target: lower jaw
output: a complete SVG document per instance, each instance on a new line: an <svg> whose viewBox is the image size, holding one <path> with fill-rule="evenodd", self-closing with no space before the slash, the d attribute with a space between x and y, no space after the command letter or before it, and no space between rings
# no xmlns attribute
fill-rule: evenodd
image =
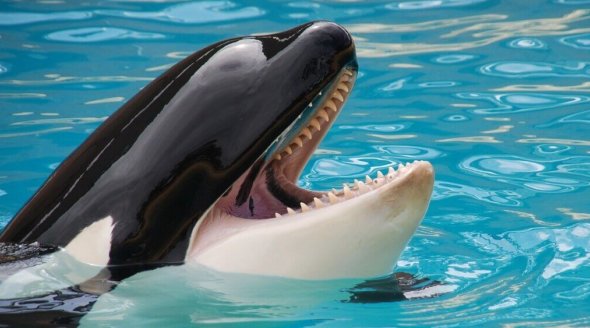
<svg viewBox="0 0 590 328"><path fill-rule="evenodd" d="M414 165L397 180L355 197L324 207L267 220L245 220L214 209L209 214L200 224L194 246L186 261L199 263L220 271L308 279L363 278L390 273L409 239L419 224L427 207L432 189L433 175L431 165L425 162Z"/></svg>

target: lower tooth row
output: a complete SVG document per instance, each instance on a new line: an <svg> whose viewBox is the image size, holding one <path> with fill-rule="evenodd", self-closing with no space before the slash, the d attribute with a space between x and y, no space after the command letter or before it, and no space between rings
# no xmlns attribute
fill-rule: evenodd
<svg viewBox="0 0 590 328"><path fill-rule="evenodd" d="M352 198L378 188L397 177L398 174L405 172L411 164L399 164L397 172L393 167L389 167L386 176L380 171L377 172L377 178L373 179L367 175L365 178L365 182L355 180L352 188L345 183L341 191L333 190L320 199L314 196L313 202L308 204L300 203L300 210L295 210L291 208L287 207L287 214L295 214L301 212L306 212L310 210L323 207L340 202L340 201ZM281 217L282 215L278 213L275 213L275 217Z"/></svg>

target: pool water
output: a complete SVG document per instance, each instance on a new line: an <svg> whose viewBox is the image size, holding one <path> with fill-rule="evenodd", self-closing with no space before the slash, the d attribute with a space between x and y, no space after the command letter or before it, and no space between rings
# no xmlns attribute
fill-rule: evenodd
<svg viewBox="0 0 590 328"><path fill-rule="evenodd" d="M189 325L285 327L410 326L590 326L590 76L590 0L501 1L489 0L376 1L367 2L307 1L280 2L192 1L84 0L0 1L0 227L4 226L65 157L107 117L147 83L189 53L222 38L284 30L310 20L328 19L346 26L355 37L360 68L358 80L345 109L309 163L299 181L305 188L329 189L397 163L418 159L431 161L436 171L436 184L428 213L394 270L440 282L439 296L398 302L354 303L347 291L358 281L304 281L223 274L196 267L166 267L167 281L149 271L135 276L101 299L82 323L89 326L184 326Z"/></svg>

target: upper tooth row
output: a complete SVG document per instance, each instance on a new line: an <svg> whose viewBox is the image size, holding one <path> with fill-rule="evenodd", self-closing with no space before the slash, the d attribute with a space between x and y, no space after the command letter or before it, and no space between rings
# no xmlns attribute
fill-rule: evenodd
<svg viewBox="0 0 590 328"><path fill-rule="evenodd" d="M345 71L332 95L332 97L325 102L324 107L318 110L315 117L310 120L307 127L305 127L300 131L300 135L294 138L288 146L287 146L281 151L274 155L275 159L280 160L285 156L292 154L295 148L302 147L304 138L311 140L312 138L312 130L320 131L321 129L320 118L324 123L329 122L330 118L329 111L336 113L338 111L338 107L335 102L336 99L342 103L344 101L344 97L343 93L349 93L349 76L353 75L350 71Z"/></svg>
<svg viewBox="0 0 590 328"><path fill-rule="evenodd" d="M354 180L352 187L344 183L342 190L338 191L334 189L321 198L314 197L313 202L308 204L300 203L300 208L300 212L306 212L314 208L321 208L328 205L337 203L343 200L352 198L378 188L390 181L396 178L398 174L406 171L413 164L399 164L397 172L393 167L389 167L386 176L380 171L377 172L377 178L373 179L367 175L365 177L365 182ZM287 207L287 214L294 214L299 212L291 208ZM278 213L275 213L275 217L281 217L282 215Z"/></svg>

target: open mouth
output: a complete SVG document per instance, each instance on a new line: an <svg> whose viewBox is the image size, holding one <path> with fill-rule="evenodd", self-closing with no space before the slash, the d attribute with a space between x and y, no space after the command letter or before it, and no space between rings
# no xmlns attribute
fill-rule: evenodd
<svg viewBox="0 0 590 328"><path fill-rule="evenodd" d="M413 164L400 165L397 170L390 166L387 173L377 172L375 177L366 176L363 182L356 180L352 183L343 185L341 189L324 192L308 190L299 187L296 182L301 172L317 147L339 114L354 85L357 71L345 67L329 85L322 90L309 105L309 107L293 125L281 142L277 143L266 159L258 162L238 179L231 188L215 205L213 209L234 217L250 219L268 219L310 211L340 203L374 190L394 181Z"/></svg>

